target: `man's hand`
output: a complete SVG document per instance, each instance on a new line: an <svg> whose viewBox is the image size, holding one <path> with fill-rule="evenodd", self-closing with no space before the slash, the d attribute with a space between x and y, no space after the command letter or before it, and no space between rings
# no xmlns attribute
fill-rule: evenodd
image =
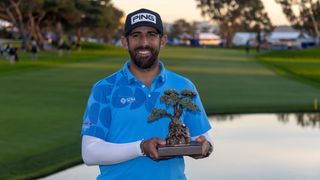
<svg viewBox="0 0 320 180"><path fill-rule="evenodd" d="M145 155L148 156L154 160L157 160L166 159L168 158L163 158L158 155L157 145L165 145L166 143L166 141L164 141L159 138L150 138L152 139L145 140L141 143L141 147Z"/></svg>
<svg viewBox="0 0 320 180"><path fill-rule="evenodd" d="M202 148L202 153L201 155L191 156L189 156L195 159L199 159L207 157L210 155L213 149L212 145L210 144L204 136L199 136L199 137L195 139L195 141L201 144Z"/></svg>

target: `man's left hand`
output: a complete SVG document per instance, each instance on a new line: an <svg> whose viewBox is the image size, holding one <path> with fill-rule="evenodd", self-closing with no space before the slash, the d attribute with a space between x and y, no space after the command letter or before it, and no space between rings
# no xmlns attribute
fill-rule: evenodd
<svg viewBox="0 0 320 180"><path fill-rule="evenodd" d="M201 143L202 149L202 153L201 155L189 156L195 159L199 159L207 157L211 154L213 148L210 142L208 141L207 140L204 136L200 136L194 140L199 143L200 145Z"/></svg>

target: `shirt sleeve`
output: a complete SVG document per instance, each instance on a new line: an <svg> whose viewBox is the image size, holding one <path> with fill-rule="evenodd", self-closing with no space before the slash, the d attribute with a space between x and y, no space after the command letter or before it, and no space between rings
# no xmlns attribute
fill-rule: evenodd
<svg viewBox="0 0 320 180"><path fill-rule="evenodd" d="M113 87L113 86L103 82L104 81L100 81L94 85L91 91L83 119L81 134L82 135L87 135L99 138L105 140L107 139L107 137L109 130L111 119L111 112L110 97Z"/></svg>

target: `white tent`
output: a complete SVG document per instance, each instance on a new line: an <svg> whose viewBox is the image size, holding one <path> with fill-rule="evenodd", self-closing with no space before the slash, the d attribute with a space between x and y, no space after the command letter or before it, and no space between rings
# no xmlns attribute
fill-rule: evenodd
<svg viewBox="0 0 320 180"><path fill-rule="evenodd" d="M270 42L273 47L277 47L277 46L285 48L302 48L304 42L305 43L314 43L314 39L306 33L296 32L272 32L270 36L268 37L268 41Z"/></svg>
<svg viewBox="0 0 320 180"><path fill-rule="evenodd" d="M221 43L221 39L220 36L217 35L213 33L199 33L198 37L199 41L199 44L202 45L218 45Z"/></svg>
<svg viewBox="0 0 320 180"><path fill-rule="evenodd" d="M247 42L253 40L255 40L257 35L257 33L247 32L237 32L234 37L232 41L233 45L238 46L242 46L246 45Z"/></svg>

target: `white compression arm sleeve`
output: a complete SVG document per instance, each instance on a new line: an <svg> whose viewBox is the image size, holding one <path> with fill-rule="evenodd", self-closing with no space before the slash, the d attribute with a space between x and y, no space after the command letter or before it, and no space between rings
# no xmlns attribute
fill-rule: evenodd
<svg viewBox="0 0 320 180"><path fill-rule="evenodd" d="M140 145L141 141L139 141L128 143L122 143L120 144L107 142L101 139L92 136L84 135L82 138L82 156L83 160L86 165L109 165L119 163L133 159L142 156Z"/></svg>
<svg viewBox="0 0 320 180"><path fill-rule="evenodd" d="M115 143L111 143L98 138L92 136L84 135L82 138L82 156L83 160L86 165L109 165L119 163L130 160L136 158L140 156L143 156L141 151L140 146L141 141L132 142L128 143L120 143L122 144ZM202 135L211 143L212 143L211 139L208 134L207 132L203 134ZM196 137L191 137L192 140L196 140L195 139L200 136L194 136Z"/></svg>

